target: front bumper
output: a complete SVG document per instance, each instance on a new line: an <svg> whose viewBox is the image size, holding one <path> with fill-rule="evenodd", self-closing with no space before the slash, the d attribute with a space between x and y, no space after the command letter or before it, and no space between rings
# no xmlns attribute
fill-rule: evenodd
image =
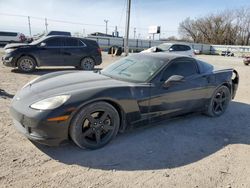
<svg viewBox="0 0 250 188"><path fill-rule="evenodd" d="M34 117L29 117L23 113L20 112L12 106L10 109L11 116L13 117L14 125L17 130L23 134L29 139L36 142L47 145L54 146L58 145L64 141L68 139L68 122L65 121L61 122L50 122L46 121L47 117L46 113L43 115L38 115L36 114L40 112L34 112L32 116ZM27 114L31 114L29 111Z"/></svg>
<svg viewBox="0 0 250 188"><path fill-rule="evenodd" d="M16 67L15 60L16 59L12 56L7 54L8 55L5 55L2 57L2 61L5 66L12 67Z"/></svg>

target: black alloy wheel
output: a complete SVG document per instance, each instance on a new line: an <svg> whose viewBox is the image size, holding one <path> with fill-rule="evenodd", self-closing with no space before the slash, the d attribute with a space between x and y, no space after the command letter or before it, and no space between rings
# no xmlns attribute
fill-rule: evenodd
<svg viewBox="0 0 250 188"><path fill-rule="evenodd" d="M231 99L231 94L228 87L224 86L222 86L217 89L216 90L212 98L211 99L208 109L207 113L209 116L213 116L213 117L222 115L226 110L229 103Z"/></svg>
<svg viewBox="0 0 250 188"><path fill-rule="evenodd" d="M70 135L72 139L79 147L83 148L96 149L102 147L112 140L116 136L119 129L120 119L118 113L114 107L108 103L104 102L97 102L89 105L84 108L77 114L72 122L70 129Z"/></svg>

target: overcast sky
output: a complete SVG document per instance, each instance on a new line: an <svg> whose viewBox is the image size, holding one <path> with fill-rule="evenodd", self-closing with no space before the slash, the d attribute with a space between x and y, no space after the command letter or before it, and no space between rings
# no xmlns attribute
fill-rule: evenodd
<svg viewBox="0 0 250 188"><path fill-rule="evenodd" d="M105 26L104 19L109 20L108 25L109 27L108 32L110 33L114 30L114 26L118 26L119 31L123 36L126 14L126 0L38 0L0 0L0 30L9 31L19 31L29 35L28 22L27 17L20 17L23 16L31 16L31 23L32 35L45 30L44 18L48 18L48 30L64 30L74 32L89 33L98 31L101 32L105 32ZM136 27L136 35L140 34L141 37L147 37L147 28L152 25L157 25L161 26L162 34L163 37L168 37L173 35L178 36L178 24L187 17L196 18L210 13L214 13L228 9L250 6L250 0L211 0L207 1L195 0L132 0L131 13L131 24L130 35L134 35L133 31ZM53 21L56 20L70 22L78 22L75 24L57 22ZM17 15L21 16L7 16L6 14Z"/></svg>

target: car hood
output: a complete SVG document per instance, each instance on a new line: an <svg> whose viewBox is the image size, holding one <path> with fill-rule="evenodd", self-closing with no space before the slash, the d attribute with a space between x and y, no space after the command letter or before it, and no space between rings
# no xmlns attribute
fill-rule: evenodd
<svg viewBox="0 0 250 188"><path fill-rule="evenodd" d="M7 44L4 48L4 49L17 48L25 46L31 46L29 44L25 43L10 43L12 44Z"/></svg>
<svg viewBox="0 0 250 188"><path fill-rule="evenodd" d="M102 88L114 87L118 87L122 85L127 85L130 83L122 81L113 79L109 77L97 73L85 71L63 71L65 72L60 72L48 74L44 76L42 76L32 82L27 84L24 89L28 89L31 92L41 96L41 95L45 95L46 97L61 94L65 94L70 93L87 90L94 90Z"/></svg>

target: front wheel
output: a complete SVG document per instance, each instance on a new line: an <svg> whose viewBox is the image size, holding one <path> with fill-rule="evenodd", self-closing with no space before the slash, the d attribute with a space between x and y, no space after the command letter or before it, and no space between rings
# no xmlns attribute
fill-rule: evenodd
<svg viewBox="0 0 250 188"><path fill-rule="evenodd" d="M89 57L87 57L81 60L81 68L84 70L93 70L95 65L95 61L91 58Z"/></svg>
<svg viewBox="0 0 250 188"><path fill-rule="evenodd" d="M228 87L224 86L221 86L217 89L216 89L210 101L206 114L212 117L216 117L222 115L226 110L229 103L231 99L231 94Z"/></svg>
<svg viewBox="0 0 250 188"><path fill-rule="evenodd" d="M28 72L32 72L34 71L36 67L36 63L34 59L32 57L26 56L24 56L20 58L17 63L18 68L20 71L28 73Z"/></svg>
<svg viewBox="0 0 250 188"><path fill-rule="evenodd" d="M83 108L74 118L70 127L70 135L75 144L82 148L96 149L102 147L108 143L117 135L119 128L120 122L120 118L118 113L115 108L111 105L105 102L97 102L89 105Z"/></svg>

